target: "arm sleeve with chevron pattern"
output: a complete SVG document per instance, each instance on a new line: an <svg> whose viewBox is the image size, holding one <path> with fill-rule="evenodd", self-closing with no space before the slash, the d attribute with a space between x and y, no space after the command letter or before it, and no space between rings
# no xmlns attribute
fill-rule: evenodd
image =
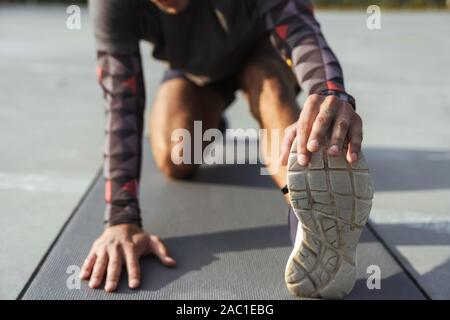
<svg viewBox="0 0 450 320"><path fill-rule="evenodd" d="M141 164L143 124L145 104L145 92L140 55L139 52L123 54L112 54L99 51L97 57L97 65L98 79L104 94L106 118L105 131L104 161L105 195L106 204L105 213L105 226L111 226L121 224L135 224L141 227L141 221L138 194Z"/></svg>
<svg viewBox="0 0 450 320"><path fill-rule="evenodd" d="M141 9L140 5L144 1L100 0L89 0L89 11L93 21L97 51L97 70L98 80L103 90L105 106L105 138L103 167L105 180L105 195L106 205L104 219L106 227L121 224L133 224L141 226L141 220L138 194L141 166L142 140L145 99L145 92L139 46L141 31L140 19L137 14Z"/></svg>
<svg viewBox="0 0 450 320"><path fill-rule="evenodd" d="M273 31L273 37L276 47L285 57L293 69L299 84L308 95L323 92L329 90L345 92L343 73L340 65L335 55L327 43L321 31L320 25L314 16L312 3L308 0L280 0L278 4L270 9L266 15L266 24L269 30Z"/></svg>

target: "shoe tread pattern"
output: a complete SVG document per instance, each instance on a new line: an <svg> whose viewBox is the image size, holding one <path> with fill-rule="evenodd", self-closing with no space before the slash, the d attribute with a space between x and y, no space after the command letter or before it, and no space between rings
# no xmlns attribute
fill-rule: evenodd
<svg viewBox="0 0 450 320"><path fill-rule="evenodd" d="M299 228L302 228L303 241L296 244L287 264L285 278L288 289L295 295L303 297L341 298L350 292L354 285L356 274L355 260L356 248L363 229L368 220L372 204L374 189L368 166L361 152L357 163L351 165L345 160L346 149L337 157L331 157L327 155L328 146L324 146L319 152L312 154L310 164L305 168L297 162L296 143L294 141L288 163L288 186L291 199L291 204L299 221Z"/></svg>

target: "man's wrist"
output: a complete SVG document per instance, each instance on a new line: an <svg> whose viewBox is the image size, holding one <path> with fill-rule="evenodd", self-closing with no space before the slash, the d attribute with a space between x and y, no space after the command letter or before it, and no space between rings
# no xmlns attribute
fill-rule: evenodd
<svg viewBox="0 0 450 320"><path fill-rule="evenodd" d="M124 207L116 206L110 204L106 204L105 217L104 224L105 222L105 228L121 224L133 224L142 228L142 221L140 213L140 209L138 204L136 200L136 203L131 203Z"/></svg>
<svg viewBox="0 0 450 320"><path fill-rule="evenodd" d="M104 226L106 228L121 225L133 225L137 227L142 228L142 223L141 219L135 220L137 219L123 219L119 220L105 221Z"/></svg>
<svg viewBox="0 0 450 320"><path fill-rule="evenodd" d="M356 112L356 103L355 98L351 95L347 93L342 91L330 90L325 90L319 93L319 94L323 96L335 96L341 100L342 101L349 103Z"/></svg>

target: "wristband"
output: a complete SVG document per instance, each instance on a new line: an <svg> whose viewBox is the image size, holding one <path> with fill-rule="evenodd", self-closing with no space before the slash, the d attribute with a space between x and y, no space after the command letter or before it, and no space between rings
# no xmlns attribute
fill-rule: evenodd
<svg viewBox="0 0 450 320"><path fill-rule="evenodd" d="M339 91L329 90L325 90L321 92L320 95L325 96L335 96L339 98L341 100L350 104L355 111L356 111L356 103L355 98L351 95L347 93Z"/></svg>

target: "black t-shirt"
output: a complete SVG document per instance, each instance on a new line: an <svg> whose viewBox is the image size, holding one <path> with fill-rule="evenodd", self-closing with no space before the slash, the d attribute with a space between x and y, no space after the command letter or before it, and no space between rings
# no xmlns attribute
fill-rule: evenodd
<svg viewBox="0 0 450 320"><path fill-rule="evenodd" d="M260 41L268 31L264 20L264 12L270 7L276 4L278 0L265 1L257 0L191 0L186 10L176 15L166 13L157 8L150 0L115 1L111 0L91 0L90 5L90 12L94 16L97 45L98 50L116 53L126 53L138 50L138 40L147 40L153 44L153 56L159 60L166 61L171 68L182 70L191 75L192 80L199 85L212 81L217 81L227 78L238 71L251 51Z"/></svg>

